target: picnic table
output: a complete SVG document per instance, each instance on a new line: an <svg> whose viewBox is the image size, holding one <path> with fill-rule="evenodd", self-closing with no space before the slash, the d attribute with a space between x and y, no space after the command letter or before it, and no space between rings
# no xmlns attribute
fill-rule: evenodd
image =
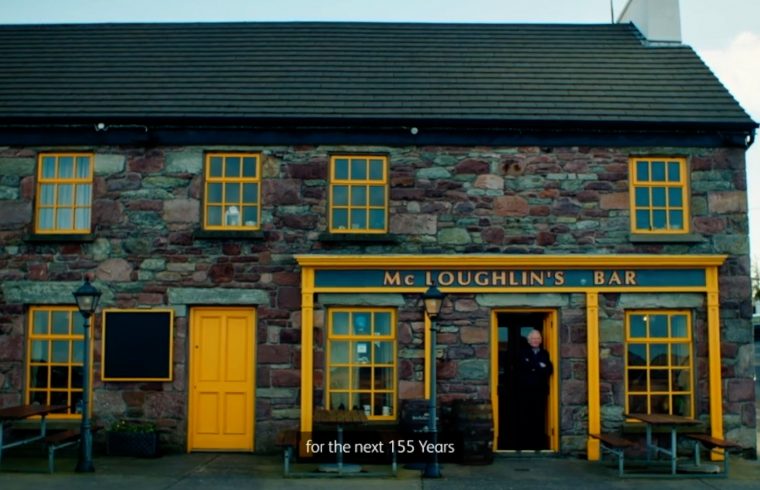
<svg viewBox="0 0 760 490"><path fill-rule="evenodd" d="M46 417L51 413L62 411L68 408L66 405L45 405L31 404L0 408L0 463L2 460L2 454L3 450L17 446L34 442L45 439L46 435ZM6 426L18 421L31 418L36 416L40 416L39 433L32 436L12 441L4 441L4 431Z"/></svg>
<svg viewBox="0 0 760 490"><path fill-rule="evenodd" d="M671 467L670 472L673 476L677 475L677 433L679 428L690 427L698 425L700 421L695 419L678 415L632 413L627 415L627 417L640 421L646 424L646 440L647 462L651 461L653 454L662 453L669 456ZM659 446L653 442L653 428L660 428L670 432L670 447L668 448Z"/></svg>

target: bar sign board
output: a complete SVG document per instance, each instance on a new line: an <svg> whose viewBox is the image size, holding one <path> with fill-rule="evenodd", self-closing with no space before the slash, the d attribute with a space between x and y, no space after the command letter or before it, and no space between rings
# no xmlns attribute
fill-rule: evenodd
<svg viewBox="0 0 760 490"><path fill-rule="evenodd" d="M173 309L168 309L104 309L103 313L102 356L102 381L172 381L173 346Z"/></svg>

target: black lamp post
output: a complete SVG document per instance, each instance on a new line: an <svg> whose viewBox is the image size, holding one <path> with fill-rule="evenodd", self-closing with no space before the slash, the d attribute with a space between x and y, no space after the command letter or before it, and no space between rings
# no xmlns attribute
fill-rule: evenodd
<svg viewBox="0 0 760 490"><path fill-rule="evenodd" d="M432 442L437 448L438 437L437 424L437 382L436 359L437 328L435 325L435 321L440 311L445 296L434 284L424 293L422 298L425 306L425 310L431 322L431 355L430 378L431 385L429 403L429 424L428 429L431 434ZM423 472L423 476L427 478L440 478L441 475L437 451L432 451L432 460L427 463Z"/></svg>
<svg viewBox="0 0 760 490"><path fill-rule="evenodd" d="M91 425L89 413L90 383L90 317L95 313L102 293L90 284L89 277L85 277L85 283L73 293L79 310L84 318L84 345L83 368L83 385L82 414L80 434L81 439L79 457L75 471L80 472L94 472L94 466L92 460L92 440Z"/></svg>

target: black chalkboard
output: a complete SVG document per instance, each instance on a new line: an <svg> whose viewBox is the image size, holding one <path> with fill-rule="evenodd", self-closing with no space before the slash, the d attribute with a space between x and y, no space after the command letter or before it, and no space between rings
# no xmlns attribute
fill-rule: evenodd
<svg viewBox="0 0 760 490"><path fill-rule="evenodd" d="M103 311L102 360L102 381L168 381L172 379L173 310L168 309L134 310L111 310L107 309Z"/></svg>

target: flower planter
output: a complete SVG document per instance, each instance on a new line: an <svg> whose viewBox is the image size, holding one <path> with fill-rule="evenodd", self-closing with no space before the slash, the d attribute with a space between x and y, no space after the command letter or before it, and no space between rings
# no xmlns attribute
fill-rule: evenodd
<svg viewBox="0 0 760 490"><path fill-rule="evenodd" d="M108 431L106 441L108 455L121 456L146 457L144 458L157 457L159 454L159 442L158 433L154 432L120 432Z"/></svg>

